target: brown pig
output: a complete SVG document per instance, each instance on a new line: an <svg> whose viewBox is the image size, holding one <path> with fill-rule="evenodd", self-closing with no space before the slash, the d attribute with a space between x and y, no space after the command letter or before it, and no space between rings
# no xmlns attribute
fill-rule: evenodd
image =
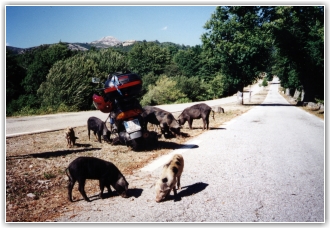
<svg viewBox="0 0 330 228"><path fill-rule="evenodd" d="M214 118L214 111L211 107L204 103L199 103L185 109L183 111L179 116L178 119L178 121L181 126L185 124L186 120L187 121L189 125L189 129L192 129L192 124L194 119L198 119L202 118L203 122L203 130L205 129L209 129L209 117L211 110L213 113L213 120Z"/></svg>
<svg viewBox="0 0 330 228"><path fill-rule="evenodd" d="M178 189L181 189L180 182L181 175L183 171L184 165L184 163L183 156L179 154L175 154L172 159L168 163L164 165L160 178L156 183L155 187L156 193L156 202L159 202L165 199L170 193L173 188L174 196L178 195L177 194L177 191L175 187L176 184Z"/></svg>
<svg viewBox="0 0 330 228"><path fill-rule="evenodd" d="M65 137L67 141L67 147L70 147L75 145L75 140L76 142L77 137L75 137L75 133L72 127L67 127L65 130Z"/></svg>

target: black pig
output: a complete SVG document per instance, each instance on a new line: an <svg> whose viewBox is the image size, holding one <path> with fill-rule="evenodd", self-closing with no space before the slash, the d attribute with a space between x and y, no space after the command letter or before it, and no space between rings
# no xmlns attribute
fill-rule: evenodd
<svg viewBox="0 0 330 228"><path fill-rule="evenodd" d="M72 161L69 165L67 169L65 170L68 177L69 177L68 192L68 197L71 202L73 202L72 197L72 190L74 185L76 181L78 181L79 187L79 191L83 197L86 201L90 202L90 201L85 192L84 187L86 179L94 179L99 180L99 186L101 191L99 195L103 199L103 191L105 186L108 190L108 193L112 193L110 185L115 189L118 194L125 198L127 197L128 183L123 175L116 166L112 163L98 158L92 157L79 157Z"/></svg>
<svg viewBox="0 0 330 228"><path fill-rule="evenodd" d="M104 122L100 119L96 117L90 117L87 122L88 133L89 141L90 139L90 131L92 130L94 133L95 138L101 143L101 134L103 137L104 141L109 142L110 142L110 137L111 133L106 126L106 123Z"/></svg>
<svg viewBox="0 0 330 228"><path fill-rule="evenodd" d="M190 130L191 128L192 130L192 125L193 119L198 119L202 118L203 122L203 130L204 130L206 126L206 129L209 129L209 117L211 110L213 113L213 120L214 118L214 112L211 107L204 103L201 103L194 105L183 110L183 112L179 115L178 120L180 125L184 125L187 120L188 122Z"/></svg>
<svg viewBox="0 0 330 228"><path fill-rule="evenodd" d="M144 118L145 129L147 129L147 124L150 123L155 125L160 126L161 131L164 136L164 137L169 136L173 136L180 135L180 128L181 128L178 122L171 113L156 107L150 106L146 106L142 108L144 110L142 114L140 115Z"/></svg>

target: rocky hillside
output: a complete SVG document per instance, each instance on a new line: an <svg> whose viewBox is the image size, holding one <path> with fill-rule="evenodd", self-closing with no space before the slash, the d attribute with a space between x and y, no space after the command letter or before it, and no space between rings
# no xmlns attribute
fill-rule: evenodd
<svg viewBox="0 0 330 228"><path fill-rule="evenodd" d="M103 48L116 46L120 46L120 45L124 46L128 46L133 44L137 41L133 40L123 41L120 41L114 37L110 36L108 36L92 42L90 44L98 48Z"/></svg>
<svg viewBox="0 0 330 228"><path fill-rule="evenodd" d="M134 40L120 41L114 37L112 36L107 36L98 40L90 42L91 43L76 43L62 42L68 44L68 48L72 50L76 50L85 51L89 50L91 47L95 47L99 49L112 47L125 46L133 45L133 44L138 41ZM9 46L7 46L7 49L9 49L13 52L17 54L21 54L31 49L35 48L37 47L25 48L20 48Z"/></svg>

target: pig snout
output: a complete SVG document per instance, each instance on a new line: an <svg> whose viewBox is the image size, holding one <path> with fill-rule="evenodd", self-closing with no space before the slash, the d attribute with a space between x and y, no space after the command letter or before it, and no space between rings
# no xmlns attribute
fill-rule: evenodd
<svg viewBox="0 0 330 228"><path fill-rule="evenodd" d="M119 191L117 191L120 196L124 198L128 198L129 196L128 197L129 193L128 195L128 189L125 190L121 192Z"/></svg>
<svg viewBox="0 0 330 228"><path fill-rule="evenodd" d="M157 192L156 195L155 201L158 203L162 201L164 198L160 193L161 192Z"/></svg>
<svg viewBox="0 0 330 228"><path fill-rule="evenodd" d="M169 191L163 192L162 190L160 193L159 191L156 195L156 199L154 200L158 203L166 199L167 195L168 195Z"/></svg>
<svg viewBox="0 0 330 228"><path fill-rule="evenodd" d="M156 184L155 188L156 192L156 196L155 201L157 202L161 202L161 201L166 199L167 196L170 192L170 188L166 185L168 184L161 183L159 180Z"/></svg>
<svg viewBox="0 0 330 228"><path fill-rule="evenodd" d="M124 192L119 195L124 198L128 198L128 196L126 192Z"/></svg>
<svg viewBox="0 0 330 228"><path fill-rule="evenodd" d="M124 198L128 198L128 193L127 195L128 190L128 186L129 184L124 177L121 177L117 182L114 187L116 190L118 194L119 195L123 197Z"/></svg>

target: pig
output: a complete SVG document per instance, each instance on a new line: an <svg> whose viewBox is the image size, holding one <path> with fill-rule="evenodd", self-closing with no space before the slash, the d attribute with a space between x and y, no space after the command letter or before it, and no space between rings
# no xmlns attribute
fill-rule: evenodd
<svg viewBox="0 0 330 228"><path fill-rule="evenodd" d="M118 194L125 198L127 197L128 186L129 184L123 175L119 170L113 163L94 157L79 157L72 161L68 166L65 171L69 179L68 190L68 197L71 202L73 202L72 197L72 190L75 183L77 180L79 185L78 189L81 194L86 201L90 202L90 200L87 196L84 187L86 179L90 179L99 180L99 186L101 191L99 195L100 198L103 199L103 192L105 186L109 192L107 193L112 193L110 185L115 189Z"/></svg>
<svg viewBox="0 0 330 228"><path fill-rule="evenodd" d="M198 119L202 118L203 122L203 130L208 129L209 129L209 117L211 110L213 113L213 120L214 118L214 112L211 107L204 103L198 103L200 104L196 104L185 109L183 111L178 117L178 121L181 126L185 124L186 121L188 121L189 127L189 129L192 129L192 125L193 119Z"/></svg>
<svg viewBox="0 0 330 228"><path fill-rule="evenodd" d="M177 195L177 191L175 187L176 184L178 189L181 189L180 179L183 171L184 165L184 161L183 156L179 154L175 154L169 162L163 166L163 169L161 174L160 179L158 179L155 186L156 194L156 202L160 202L165 199L170 193L172 189L175 197Z"/></svg>
<svg viewBox="0 0 330 228"><path fill-rule="evenodd" d="M96 117L90 117L87 122L88 133L89 141L90 139L90 131L92 130L96 139L101 143L101 135L103 136L103 140L107 142L110 142L110 137L111 133L108 129L105 122L100 119Z"/></svg>
<svg viewBox="0 0 330 228"><path fill-rule="evenodd" d="M75 145L75 140L76 142L77 137L75 137L75 133L73 129L73 128L68 126L65 130L65 136L67 143L67 147L70 147Z"/></svg>
<svg viewBox="0 0 330 228"><path fill-rule="evenodd" d="M147 106L143 107L143 113L140 115L143 117L144 121L144 128L147 129L147 124L150 123L159 126L161 130L162 135L167 138L168 137L180 135L180 129L181 127L178 122L171 113L156 107L150 106Z"/></svg>

